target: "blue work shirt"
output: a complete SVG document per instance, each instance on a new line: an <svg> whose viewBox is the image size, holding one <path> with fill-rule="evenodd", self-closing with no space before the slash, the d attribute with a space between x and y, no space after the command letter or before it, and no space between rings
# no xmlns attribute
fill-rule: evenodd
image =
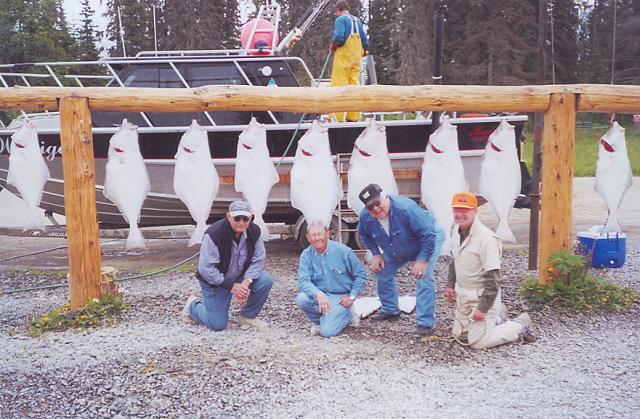
<svg viewBox="0 0 640 419"><path fill-rule="evenodd" d="M312 298L316 297L318 291L333 294L347 294L356 297L360 294L368 278L367 274L362 264L350 248L329 239L327 247L323 253L319 253L311 246L305 249L300 256L298 275L298 287L300 291Z"/></svg>
<svg viewBox="0 0 640 419"><path fill-rule="evenodd" d="M218 248L208 234L204 235L200 250L199 265L198 271L205 281L212 285L221 285L225 279L229 279L235 282L247 278L255 280L259 277L264 267L266 257L266 253L264 243L261 238L256 241L254 253L250 265L241 279L242 270L246 261L248 250L246 236L244 231L240 237L239 241L233 240L230 262L228 271L225 275L217 269L216 264L220 263L220 258Z"/></svg>
<svg viewBox="0 0 640 419"><path fill-rule="evenodd" d="M389 235L385 232L379 220L370 215L366 208L361 211L358 227L358 232L360 239L369 250L376 256L384 252L384 257L393 259L402 262L417 260L428 261L434 252L436 236L436 228L440 228L437 224L432 214L407 197L399 196L389 196L391 203L388 216L389 224Z"/></svg>
<svg viewBox="0 0 640 419"><path fill-rule="evenodd" d="M355 22L356 29L361 40L364 49L368 51L368 38L363 26L362 21L351 14L347 13L336 18L334 25L334 30L332 40L333 43L338 46L343 46L347 39L353 32L353 23Z"/></svg>

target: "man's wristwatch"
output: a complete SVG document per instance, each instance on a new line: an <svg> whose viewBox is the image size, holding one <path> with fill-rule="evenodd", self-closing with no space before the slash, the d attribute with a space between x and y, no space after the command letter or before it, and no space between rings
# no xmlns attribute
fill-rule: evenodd
<svg viewBox="0 0 640 419"><path fill-rule="evenodd" d="M253 282L253 279L249 278L245 278L249 283L250 286Z"/></svg>
<svg viewBox="0 0 640 419"><path fill-rule="evenodd" d="M349 299L352 301L355 301L356 299L356 297L352 295L349 295Z"/></svg>

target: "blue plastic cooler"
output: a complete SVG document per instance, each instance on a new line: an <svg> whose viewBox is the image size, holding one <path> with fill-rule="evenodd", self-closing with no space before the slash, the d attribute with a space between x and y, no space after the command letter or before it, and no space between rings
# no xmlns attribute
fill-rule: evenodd
<svg viewBox="0 0 640 419"><path fill-rule="evenodd" d="M624 233L607 233L603 235L590 232L579 232L577 237L580 244L579 249L582 254L587 255L592 254L591 266L595 268L618 268L624 265L626 250L626 237Z"/></svg>

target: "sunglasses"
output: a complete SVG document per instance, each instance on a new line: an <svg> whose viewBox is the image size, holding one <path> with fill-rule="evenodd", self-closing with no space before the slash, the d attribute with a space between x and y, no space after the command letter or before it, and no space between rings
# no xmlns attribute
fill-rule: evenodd
<svg viewBox="0 0 640 419"><path fill-rule="evenodd" d="M250 221L250 217L242 215L237 215L239 216L234 216L233 218L235 222L239 222L243 221L244 222L248 222Z"/></svg>

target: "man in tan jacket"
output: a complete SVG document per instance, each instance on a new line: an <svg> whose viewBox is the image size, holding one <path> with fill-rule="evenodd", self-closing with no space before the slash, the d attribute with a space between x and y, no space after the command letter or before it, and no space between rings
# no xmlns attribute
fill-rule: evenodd
<svg viewBox="0 0 640 419"><path fill-rule="evenodd" d="M483 349L520 340L532 343L536 338L531 319L527 313L523 313L512 321L505 321L504 314L499 315L502 307L500 285L500 267L502 252L502 246L499 238L476 217L477 209L477 199L474 193L462 192L453 195L452 202L455 223L458 225L458 229L454 229L452 250L454 258L450 266L445 298L456 305L455 315L452 334L459 341L467 331L468 344L475 349Z"/></svg>

